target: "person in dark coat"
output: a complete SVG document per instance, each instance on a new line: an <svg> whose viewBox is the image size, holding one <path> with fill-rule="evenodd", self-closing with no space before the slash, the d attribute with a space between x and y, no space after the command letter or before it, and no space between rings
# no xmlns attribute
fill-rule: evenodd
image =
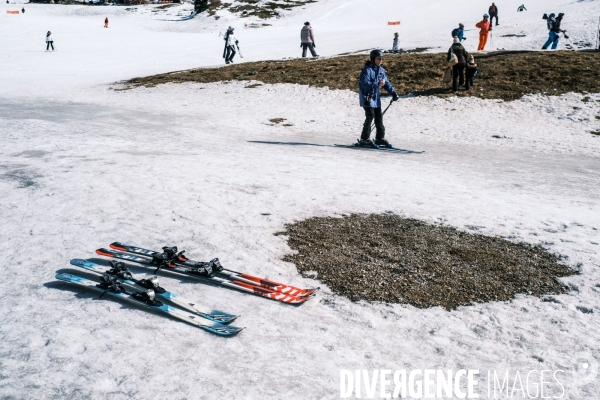
<svg viewBox="0 0 600 400"><path fill-rule="evenodd" d="M490 26L493 22L494 16L496 19L496 24L494 25L498 26L499 25L498 20L498 9L494 2L489 8L488 13L490 16Z"/></svg>
<svg viewBox="0 0 600 400"><path fill-rule="evenodd" d="M380 89L382 88L392 95L393 101L397 101L398 97L397 93L387 78L385 69L382 66L384 53L380 50L374 50L370 52L370 61L366 62L361 72L359 79L359 105L365 109L365 119L361 136L358 145L362 147L377 147L379 146L392 148L392 145L385 138L385 128L383 124L383 115L381 107ZM375 119L376 135L375 141L370 140L371 126Z"/></svg>
<svg viewBox="0 0 600 400"><path fill-rule="evenodd" d="M466 80L465 87L468 91L473 85L474 77L477 76L478 72L477 64L475 62L473 54L468 56L468 61L466 65Z"/></svg>
<svg viewBox="0 0 600 400"><path fill-rule="evenodd" d="M468 54L458 38L459 37L455 37L454 42L451 47L448 51L447 57L447 61L450 61L453 53L456 56L458 63L453 66L453 83L452 88L453 92L458 93L459 84L461 86L465 84L465 75L464 75L468 57Z"/></svg>

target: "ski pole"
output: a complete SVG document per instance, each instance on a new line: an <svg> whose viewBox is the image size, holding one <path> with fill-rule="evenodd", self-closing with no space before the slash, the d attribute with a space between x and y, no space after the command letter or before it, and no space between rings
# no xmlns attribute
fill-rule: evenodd
<svg viewBox="0 0 600 400"><path fill-rule="evenodd" d="M389 104L385 109L382 114L382 119L383 117L394 101L393 99L392 99ZM375 127L375 123L373 123L370 130L370 133L372 133L372 132Z"/></svg>

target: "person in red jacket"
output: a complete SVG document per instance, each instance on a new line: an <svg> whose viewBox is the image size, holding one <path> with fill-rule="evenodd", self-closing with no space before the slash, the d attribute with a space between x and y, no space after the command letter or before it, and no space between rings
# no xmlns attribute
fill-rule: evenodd
<svg viewBox="0 0 600 400"><path fill-rule="evenodd" d="M484 50L487 40L489 32L492 31L492 27L488 19L489 18L488 14L484 14L483 18L485 18L483 20L476 24L476 28L480 28L480 37L478 49L479 51Z"/></svg>
<svg viewBox="0 0 600 400"><path fill-rule="evenodd" d="M107 28L108 28L108 24L109 22L107 17L106 16L104 23L105 21L104 27Z"/></svg>

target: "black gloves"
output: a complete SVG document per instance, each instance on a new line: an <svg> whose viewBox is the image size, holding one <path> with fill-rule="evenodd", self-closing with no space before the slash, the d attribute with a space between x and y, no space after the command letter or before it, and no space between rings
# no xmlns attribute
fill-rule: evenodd
<svg viewBox="0 0 600 400"><path fill-rule="evenodd" d="M303 46L302 42L300 45L301 49Z"/></svg>
<svg viewBox="0 0 600 400"><path fill-rule="evenodd" d="M467 38L465 37L463 37L463 40L467 40Z"/></svg>
<svg viewBox="0 0 600 400"><path fill-rule="evenodd" d="M399 99L398 95L396 94L398 93L394 93L392 96L392 101L398 101Z"/></svg>
<svg viewBox="0 0 600 400"><path fill-rule="evenodd" d="M236 39L235 44L238 45L239 41L237 40Z"/></svg>
<svg viewBox="0 0 600 400"><path fill-rule="evenodd" d="M313 41L313 47L316 48L316 45Z"/></svg>

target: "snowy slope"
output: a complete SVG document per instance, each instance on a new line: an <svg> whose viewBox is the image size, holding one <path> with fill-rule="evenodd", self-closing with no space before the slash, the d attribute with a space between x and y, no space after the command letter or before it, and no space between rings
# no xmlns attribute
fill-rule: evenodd
<svg viewBox="0 0 600 400"><path fill-rule="evenodd" d="M467 369L516 371L564 369L565 399L595 399L600 388L598 379L587 385L575 384L576 351L587 351L600 361L598 307L600 291L599 138L588 132L600 130L600 95L592 94L587 104L575 93L559 97L531 96L510 103L469 98L404 98L386 114L389 141L400 147L427 151L421 155L377 154L332 148L330 144L354 142L363 119L354 93L289 85L266 85L246 90L246 83L169 85L118 92L109 89L114 81L153 73L221 63L219 29L245 23L225 14L219 20L199 18L184 22L168 22L149 11L123 12L121 7L26 5L26 15L3 16L13 5L3 5L0 28L2 73L0 79L0 251L4 258L0 286L0 398L128 398L221 399L339 398L340 369ZM475 305L448 312L439 308L423 310L397 305L357 303L332 295L325 286L316 298L297 308L163 274L160 281L167 289L216 308L242 315L236 324L247 328L237 338L221 339L184 324L56 282L55 271L70 270L69 259L94 257L93 251L116 240L153 248L175 243L197 259L219 258L229 267L303 286L320 283L300 278L293 265L280 260L289 250L284 237L272 235L289 222L313 216L384 211L544 246L569 258L565 261L583 273L564 279L572 291L547 301L525 295L512 302ZM464 2L449 10L441 0L416 6L404 1L328 0L296 10L268 27L237 32L247 61L298 56L298 30L306 19L316 28L318 49L324 56L386 45L399 29L403 47L447 47L454 22L476 23L488 2ZM587 34L600 11L600 1L565 3L552 0L527 4L528 14L511 13L521 2L501 3L498 35L525 32L525 38L495 38L496 47L535 49L546 39L542 12L566 12L565 26L574 36ZM43 53L43 36L52 29L58 52ZM269 126L269 118L286 118L293 126ZM402 19L401 28L385 26L386 19ZM110 18L110 29L101 28L105 14ZM265 142L307 143L312 145L269 144ZM150 275L140 267L133 272Z"/></svg>

